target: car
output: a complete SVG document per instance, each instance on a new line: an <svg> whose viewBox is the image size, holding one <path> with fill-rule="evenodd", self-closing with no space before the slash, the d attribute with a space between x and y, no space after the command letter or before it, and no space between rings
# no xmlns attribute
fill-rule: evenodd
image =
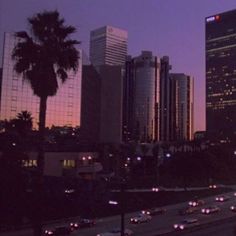
<svg viewBox="0 0 236 236"><path fill-rule="evenodd" d="M213 184L209 185L209 188L212 189L216 189L217 187L217 185Z"/></svg>
<svg viewBox="0 0 236 236"><path fill-rule="evenodd" d="M56 227L55 229L49 230L45 230L44 235L46 236L46 235L61 236L69 235L71 232L71 231L70 227L62 226L60 227Z"/></svg>
<svg viewBox="0 0 236 236"><path fill-rule="evenodd" d="M220 208L216 206L209 206L209 207L201 209L201 213L204 214L208 214L215 213L220 211Z"/></svg>
<svg viewBox="0 0 236 236"><path fill-rule="evenodd" d="M75 192L75 189L65 189L64 192L66 194L71 194Z"/></svg>
<svg viewBox="0 0 236 236"><path fill-rule="evenodd" d="M152 190L154 192L164 191L166 190L162 187L153 187Z"/></svg>
<svg viewBox="0 0 236 236"><path fill-rule="evenodd" d="M91 227L95 225L95 221L91 219L81 219L77 222L72 222L70 223L70 227L72 231L80 228L84 228Z"/></svg>
<svg viewBox="0 0 236 236"><path fill-rule="evenodd" d="M205 204L204 200L198 199L200 200L197 200L189 201L188 205L194 207L201 206Z"/></svg>
<svg viewBox="0 0 236 236"><path fill-rule="evenodd" d="M121 236L121 230L119 229L114 229L108 232L102 233L97 234L97 236ZM133 231L129 229L125 229L124 231L124 235L127 236L129 236L133 235Z"/></svg>
<svg viewBox="0 0 236 236"><path fill-rule="evenodd" d="M174 229L177 230L184 230L184 229L198 225L199 223L197 219L186 219L184 220L179 223L173 225Z"/></svg>
<svg viewBox="0 0 236 236"><path fill-rule="evenodd" d="M138 224L140 223L144 223L150 221L152 217L149 215L145 214L141 214L135 217L133 217L130 219L130 223Z"/></svg>
<svg viewBox="0 0 236 236"><path fill-rule="evenodd" d="M141 212L142 214L146 214L152 216L156 215L163 214L166 212L166 209L162 208L149 208L151 209L143 210Z"/></svg>
<svg viewBox="0 0 236 236"><path fill-rule="evenodd" d="M231 198L228 196L223 195L221 196L217 196L215 199L215 201L219 202L223 202L228 200Z"/></svg>
<svg viewBox="0 0 236 236"><path fill-rule="evenodd" d="M232 212L236 212L236 205L232 205L231 207L230 205L230 209Z"/></svg>
<svg viewBox="0 0 236 236"><path fill-rule="evenodd" d="M181 215L185 215L192 214L198 211L198 208L194 207L193 207L187 206L189 207L184 207L186 208L179 209L178 214Z"/></svg>

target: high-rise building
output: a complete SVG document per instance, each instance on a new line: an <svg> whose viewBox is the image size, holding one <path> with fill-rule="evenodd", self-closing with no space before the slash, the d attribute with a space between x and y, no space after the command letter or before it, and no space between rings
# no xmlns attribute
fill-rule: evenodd
<svg viewBox="0 0 236 236"><path fill-rule="evenodd" d="M171 66L169 63L169 58L168 56L164 56L161 60L160 67L160 109L160 135L159 139L164 142L166 141L170 141L171 137L170 138L171 128L171 111L170 90L170 79L169 72L171 68Z"/></svg>
<svg viewBox="0 0 236 236"><path fill-rule="evenodd" d="M4 38L3 64L2 73L1 89L0 110L0 120L15 118L18 113L24 110L31 112L33 119L33 127L38 129L39 115L39 98L33 94L31 87L27 81L23 79L21 75L16 74L14 70L14 62L11 57L12 51L18 40L12 33L5 33ZM47 106L46 123L46 127L57 126L80 126L81 90L81 59L80 57L79 67L77 72L70 71L68 74L68 78L64 84L59 83L59 88L56 96L48 98Z"/></svg>
<svg viewBox="0 0 236 236"><path fill-rule="evenodd" d="M175 141L180 140L185 141L193 139L193 104L194 86L192 77L181 73L174 73L170 75L170 93L171 93L170 97L171 103L170 107L171 112L170 115L171 119L170 126L170 139Z"/></svg>
<svg viewBox="0 0 236 236"><path fill-rule="evenodd" d="M159 123L160 89L159 85L160 81L160 59L152 55L152 52L148 51L142 51L141 55L132 59L129 57L126 62L126 70L124 82L123 123L123 139L126 141L132 140L136 140L142 142L148 142L156 140L159 140Z"/></svg>
<svg viewBox="0 0 236 236"><path fill-rule="evenodd" d="M123 94L123 141L126 142L133 140L144 142L160 141L165 142L181 140L191 140L193 137L193 78L184 74L170 74L171 66L169 62L169 57L165 56L161 58L156 57L149 51L142 51L140 56L132 58L129 56L126 61L125 70Z"/></svg>
<svg viewBox="0 0 236 236"><path fill-rule="evenodd" d="M210 16L205 18L206 36L206 129L208 134L215 137L226 138L236 133L236 60L236 10L226 12Z"/></svg>
<svg viewBox="0 0 236 236"><path fill-rule="evenodd" d="M81 117L80 140L81 143L90 144L94 144L99 142L100 136L100 125L101 93L101 77L98 73L96 69L91 65L83 65L82 70L82 84L81 107Z"/></svg>
<svg viewBox="0 0 236 236"><path fill-rule="evenodd" d="M117 28L109 26L105 26L91 31L90 36L90 59L91 63L95 66L106 65L124 65L126 56L127 54L127 40L128 36L127 31Z"/></svg>
<svg viewBox="0 0 236 236"><path fill-rule="evenodd" d="M99 73L101 77L101 86L100 117L100 142L105 143L109 143L120 144L122 141L122 109L123 89L122 91L123 85L123 70L121 66L114 66L104 65L99 67Z"/></svg>

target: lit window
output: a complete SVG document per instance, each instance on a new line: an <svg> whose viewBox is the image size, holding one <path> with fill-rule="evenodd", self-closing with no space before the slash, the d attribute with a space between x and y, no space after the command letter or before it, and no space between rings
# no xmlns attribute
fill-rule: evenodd
<svg viewBox="0 0 236 236"><path fill-rule="evenodd" d="M63 160L63 167L66 168L74 168L75 166L75 160Z"/></svg>

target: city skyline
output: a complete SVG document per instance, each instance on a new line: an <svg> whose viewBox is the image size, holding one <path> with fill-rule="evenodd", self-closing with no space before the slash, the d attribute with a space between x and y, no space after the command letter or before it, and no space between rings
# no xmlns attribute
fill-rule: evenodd
<svg viewBox="0 0 236 236"><path fill-rule="evenodd" d="M43 10L48 10L57 9L66 20L66 22L78 28L78 32L74 37L83 42L81 46L89 56L89 39L90 31L105 25L111 25L128 31L128 53L133 56L137 56L141 50L150 50L156 55L160 57L165 55L169 56L173 67L172 72L177 73L181 72L192 75L195 79L195 126L195 131L205 129L205 65L204 46L205 32L204 23L205 17L209 16L236 8L236 1L228 1L218 0L213 2L209 0L203 2L182 0L173 2L169 0L165 1L135 1L135 6L133 1L109 1L105 0L99 1L63 1L53 1L49 2L43 1L38 2L31 0L25 0L21 1L21 5L16 8L14 7L15 1L10 1L2 0L0 4L0 52L2 55L3 35L4 30L10 32L27 29L26 19L34 14Z"/></svg>

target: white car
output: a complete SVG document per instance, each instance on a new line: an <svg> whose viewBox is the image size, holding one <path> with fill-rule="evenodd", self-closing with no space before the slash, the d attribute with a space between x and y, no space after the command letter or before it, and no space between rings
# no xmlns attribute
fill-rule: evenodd
<svg viewBox="0 0 236 236"><path fill-rule="evenodd" d="M205 214L209 214L219 212L220 208L216 206L209 206L209 207L201 209L201 213Z"/></svg>
<svg viewBox="0 0 236 236"><path fill-rule="evenodd" d="M217 185L213 184L208 186L210 187L208 188L212 189L216 189L217 187Z"/></svg>
<svg viewBox="0 0 236 236"><path fill-rule="evenodd" d="M164 191L165 189L162 187L153 187L152 190L154 192Z"/></svg>
<svg viewBox="0 0 236 236"><path fill-rule="evenodd" d="M130 222L135 224L144 223L149 221L153 218L149 215L147 214L141 214L135 217L132 217L130 220Z"/></svg>
<svg viewBox="0 0 236 236"><path fill-rule="evenodd" d="M199 199L200 200L194 200L189 202L188 205L194 207L200 206L205 204L205 202L204 201Z"/></svg>
<svg viewBox="0 0 236 236"><path fill-rule="evenodd" d="M175 230L184 230L184 229L198 225L199 223L197 219L186 219L177 224L173 224L175 225L173 226Z"/></svg>
<svg viewBox="0 0 236 236"><path fill-rule="evenodd" d="M231 198L228 196L223 195L221 196L217 196L215 199L215 201L219 202L223 202L228 200Z"/></svg>
<svg viewBox="0 0 236 236"><path fill-rule="evenodd" d="M108 232L97 234L97 236L121 236L121 230L119 229L114 229ZM133 231L132 231L129 229L125 229L124 231L124 235L126 236L130 236L133 235Z"/></svg>

